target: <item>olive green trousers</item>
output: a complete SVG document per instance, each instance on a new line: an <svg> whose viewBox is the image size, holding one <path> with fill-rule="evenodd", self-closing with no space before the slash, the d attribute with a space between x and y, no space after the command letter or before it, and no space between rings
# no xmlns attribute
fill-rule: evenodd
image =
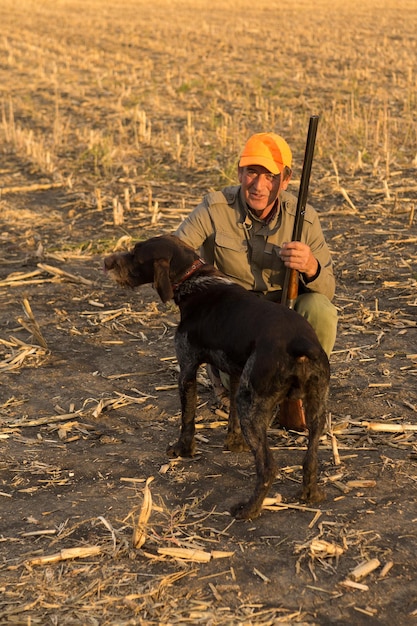
<svg viewBox="0 0 417 626"><path fill-rule="evenodd" d="M327 355L330 356L334 346L336 338L338 317L337 310L327 297L319 293L309 292L310 293L301 294L297 299L295 303L294 310L306 318L314 329L321 344Z"/></svg>

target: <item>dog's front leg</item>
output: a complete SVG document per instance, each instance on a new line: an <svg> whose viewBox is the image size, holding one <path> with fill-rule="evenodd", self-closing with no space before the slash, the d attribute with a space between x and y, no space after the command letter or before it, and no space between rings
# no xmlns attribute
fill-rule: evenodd
<svg viewBox="0 0 417 626"><path fill-rule="evenodd" d="M196 368L183 370L181 367L179 378L179 390L181 406L181 430L179 439L175 444L167 446L167 454L171 457L192 457L195 453L195 442L194 438L195 428L195 418L197 397Z"/></svg>

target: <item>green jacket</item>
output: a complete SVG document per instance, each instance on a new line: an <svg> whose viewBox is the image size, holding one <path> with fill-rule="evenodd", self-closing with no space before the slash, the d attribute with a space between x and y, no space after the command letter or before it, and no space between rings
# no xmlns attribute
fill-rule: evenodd
<svg viewBox="0 0 417 626"><path fill-rule="evenodd" d="M200 252L201 256L216 267L235 282L252 291L266 293L277 291L282 289L286 269L279 256L280 246L285 242L291 242L297 202L296 197L286 191L282 191L280 209L269 224L265 224L249 213L241 196L239 185L208 194L181 224L175 233L181 240ZM330 252L324 238L317 213L311 206L307 204L301 240L309 245L321 268L316 279L307 283L301 274L301 281L305 287L304 291L320 292L332 300L335 290L335 283Z"/></svg>

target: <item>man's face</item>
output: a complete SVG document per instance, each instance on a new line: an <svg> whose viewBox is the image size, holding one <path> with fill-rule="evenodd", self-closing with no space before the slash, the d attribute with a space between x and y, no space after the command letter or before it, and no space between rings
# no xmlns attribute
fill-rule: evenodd
<svg viewBox="0 0 417 626"><path fill-rule="evenodd" d="M238 171L238 175L244 197L248 205L256 214L260 215L261 213L266 214L271 210L276 200L281 189L286 189L290 179L284 181L281 174L274 175L263 166L253 165L254 166L239 167Z"/></svg>

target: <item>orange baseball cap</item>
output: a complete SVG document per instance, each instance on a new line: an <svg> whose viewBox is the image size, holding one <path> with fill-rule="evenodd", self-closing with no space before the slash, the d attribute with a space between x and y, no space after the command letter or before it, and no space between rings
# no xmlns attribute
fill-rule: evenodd
<svg viewBox="0 0 417 626"><path fill-rule="evenodd" d="M259 165L264 167L273 174L278 174L282 172L285 166L291 168L292 160L292 153L290 148L286 141L279 135L271 132L269 133L258 133L251 136L244 147L240 157L239 166L242 167L254 165Z"/></svg>

